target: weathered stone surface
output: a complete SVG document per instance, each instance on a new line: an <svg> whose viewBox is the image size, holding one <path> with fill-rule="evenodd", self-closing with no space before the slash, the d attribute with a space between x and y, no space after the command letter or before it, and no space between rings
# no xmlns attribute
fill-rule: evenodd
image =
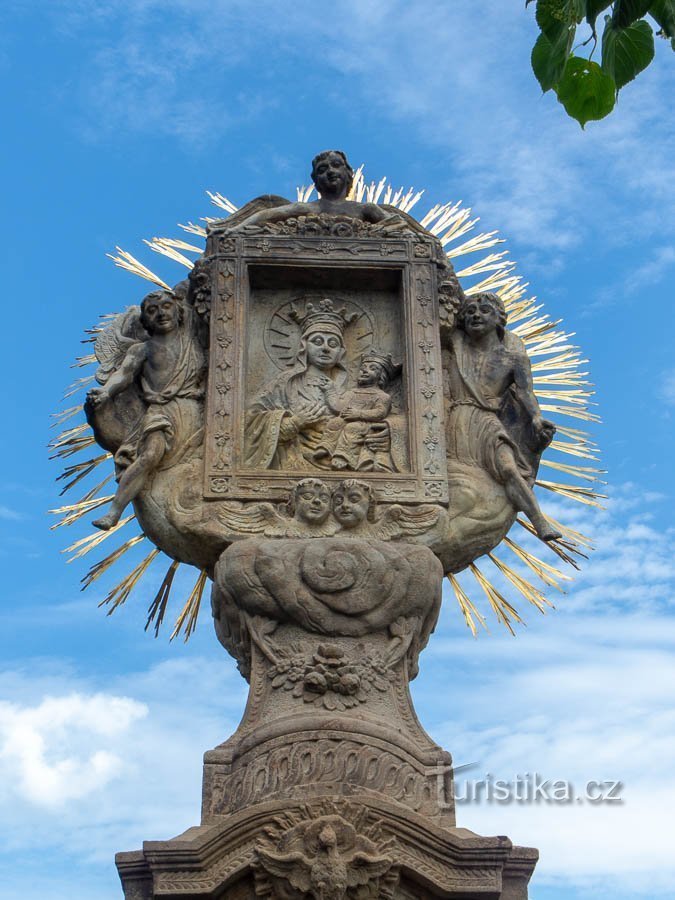
<svg viewBox="0 0 675 900"><path fill-rule="evenodd" d="M368 801L367 805L339 799L322 798L302 804L269 801L187 832L171 841L147 841L141 853L117 854L116 861L123 883L136 893L126 893L126 900L154 900L161 897L188 900L199 898L294 898L322 900L390 897L394 900L436 900L440 898L485 898L489 900L526 900L527 884L537 860L537 851L515 846L506 837L479 837L466 829L439 826L384 799ZM319 881L322 873L334 872L337 877L327 876L325 888ZM289 881L297 870L297 883Z"/></svg>
<svg viewBox="0 0 675 900"><path fill-rule="evenodd" d="M184 284L148 295L140 306L116 317L96 342L99 387L90 392L86 412L100 443L115 454L120 486L110 512L95 524L112 528L130 500L146 534L171 556L205 568L213 578L212 608L217 636L251 684L247 706L237 733L205 755L201 824L171 841L146 843L141 852L117 855L126 900L195 899L352 900L469 897L524 900L537 853L501 837L483 838L455 826L451 757L426 735L413 710L408 687L439 614L443 573L458 571L501 541L519 509L527 514L542 541L554 538L530 490L542 450L554 435L534 397L528 359L518 338L504 333L504 308L494 294L465 297L437 239L399 209L346 200L353 174L343 153L328 150L313 160L319 201L292 203L276 196L259 198L210 228L206 252Z"/></svg>

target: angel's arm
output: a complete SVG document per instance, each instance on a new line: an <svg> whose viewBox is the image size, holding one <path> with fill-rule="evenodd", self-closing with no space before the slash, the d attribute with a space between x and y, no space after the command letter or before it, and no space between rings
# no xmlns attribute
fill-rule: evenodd
<svg viewBox="0 0 675 900"><path fill-rule="evenodd" d="M232 230L237 230L245 228L252 225L260 225L285 220L289 218L307 214L308 211L307 204L299 202L284 205L258 211L234 227Z"/></svg>
<svg viewBox="0 0 675 900"><path fill-rule="evenodd" d="M146 357L146 347L145 342L139 342L131 346L127 351L119 368L112 373L106 382L104 390L107 395L112 398L131 385L141 370Z"/></svg>
<svg viewBox="0 0 675 900"><path fill-rule="evenodd" d="M538 401L534 393L533 382L529 359L525 351L517 352L513 371L513 375L516 394L521 404L535 424L542 420L541 410Z"/></svg>

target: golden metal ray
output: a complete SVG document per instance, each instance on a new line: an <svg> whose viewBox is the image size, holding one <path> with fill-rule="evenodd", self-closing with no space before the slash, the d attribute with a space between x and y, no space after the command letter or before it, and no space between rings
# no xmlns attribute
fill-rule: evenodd
<svg viewBox="0 0 675 900"><path fill-rule="evenodd" d="M179 239L165 238L154 237L152 241L169 247L178 250L182 250L200 255L204 252L204 247L198 247Z"/></svg>
<svg viewBox="0 0 675 900"><path fill-rule="evenodd" d="M104 453L96 457L91 458L83 462L67 466L61 474L55 479L58 481L76 476L64 486L60 492L60 497L64 494L92 472L99 465L107 460L112 459L112 454L108 453Z"/></svg>
<svg viewBox="0 0 675 900"><path fill-rule="evenodd" d="M84 537L79 539L60 552L67 553L75 552L73 556L67 560L67 564L82 557L100 545L135 519L135 515L132 514L120 520L115 526L107 530L98 530Z"/></svg>
<svg viewBox="0 0 675 900"><path fill-rule="evenodd" d="M87 514L95 509L108 503L114 498L114 493L106 496L93 499L75 504L48 511L53 514L64 514L64 518L60 521L50 527L51 530L72 524L83 516Z"/></svg>
<svg viewBox="0 0 675 900"><path fill-rule="evenodd" d="M144 279L149 281L166 290L171 291L169 285L129 253L116 246L117 256L110 254L105 254L114 262L117 267L124 269Z"/></svg>
<svg viewBox="0 0 675 900"><path fill-rule="evenodd" d="M50 428L59 427L79 413L83 410L83 404L79 404L68 408L58 413L51 414L51 418L54 418L54 422L51 423Z"/></svg>
<svg viewBox="0 0 675 900"><path fill-rule="evenodd" d="M592 489L577 485L560 483L537 479L535 484L548 490L579 502L602 509L604 508L598 500L607 499L606 495L600 494Z"/></svg>
<svg viewBox="0 0 675 900"><path fill-rule="evenodd" d="M178 224L178 227L189 233L197 235L200 237L207 238L207 233L206 229L199 225L191 222L186 223L188 224Z"/></svg>
<svg viewBox="0 0 675 900"><path fill-rule="evenodd" d="M190 270L194 267L194 262L172 247L168 246L159 239L154 239L151 241L144 239L143 241L151 250L172 260L184 266Z"/></svg>
<svg viewBox="0 0 675 900"><path fill-rule="evenodd" d="M156 595L148 609L148 618L144 630L147 631L151 623L155 621L154 629L155 637L158 637L159 631L163 622L175 574L180 565L179 560L172 560Z"/></svg>
<svg viewBox="0 0 675 900"><path fill-rule="evenodd" d="M559 585L559 580L568 581L572 580L571 576L546 563L514 541L510 536L504 538L503 543L533 572L546 584L563 593L563 588Z"/></svg>
<svg viewBox="0 0 675 900"><path fill-rule="evenodd" d="M519 592L526 600L537 608L540 612L545 613L547 606L554 609L554 605L544 596L542 592L491 552L486 554L500 572Z"/></svg>
<svg viewBox="0 0 675 900"><path fill-rule="evenodd" d="M208 576L205 570L201 570L196 583L175 624L175 626L170 638L172 641L184 628L185 634L184 642L187 642L195 629L202 597Z"/></svg>
<svg viewBox="0 0 675 900"><path fill-rule="evenodd" d="M485 619L462 588L454 575L450 574L447 578L452 587L466 623L475 638L477 635L476 619L487 631L487 624Z"/></svg>
<svg viewBox="0 0 675 900"><path fill-rule="evenodd" d="M447 251L447 257L451 260L461 256L490 248L504 242L505 239L494 237L498 233L494 231L492 232L484 233L470 239L462 244Z"/></svg>
<svg viewBox="0 0 675 900"><path fill-rule="evenodd" d="M107 615L111 615L117 608L125 603L134 588L145 573L152 562L161 551L157 548L153 548L150 552L126 577L119 582L99 604L99 607L109 605Z"/></svg>
<svg viewBox="0 0 675 900"><path fill-rule="evenodd" d="M62 446L69 444L73 439L82 435L90 429L90 426L86 422L70 428L56 436L49 442L48 447L52 449L57 449Z"/></svg>
<svg viewBox="0 0 675 900"><path fill-rule="evenodd" d="M213 204L231 214L237 211L238 207L232 203L229 199L225 197L218 192L212 192L207 190L206 193Z"/></svg>
<svg viewBox="0 0 675 900"><path fill-rule="evenodd" d="M541 461L541 465L557 470L569 475L585 480L602 484L607 484L603 481L597 476L607 474L606 470L582 466L567 464L544 458Z"/></svg>
<svg viewBox="0 0 675 900"><path fill-rule="evenodd" d="M549 449L574 456L596 461L600 459L595 451L586 442L578 442L572 443L555 440L553 440L550 445Z"/></svg>
<svg viewBox="0 0 675 900"><path fill-rule="evenodd" d="M142 533L133 537L126 541L107 556L98 562L91 566L87 573L81 580L82 586L81 590L85 590L117 561L129 550L144 540L146 536ZM129 516L113 528L106 532L100 532L102 541L117 531L133 519L135 516ZM96 537L90 534L90 538Z"/></svg>
<svg viewBox="0 0 675 900"><path fill-rule="evenodd" d="M478 568L475 563L471 563L469 569L472 573L486 596L490 605L500 622L515 636L515 631L512 624L512 620L519 623L523 621L516 609L509 602L494 586L484 575Z"/></svg>

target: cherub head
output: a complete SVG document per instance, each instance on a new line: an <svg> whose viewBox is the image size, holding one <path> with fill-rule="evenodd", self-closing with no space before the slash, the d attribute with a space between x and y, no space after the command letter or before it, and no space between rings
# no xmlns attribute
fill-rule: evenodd
<svg viewBox="0 0 675 900"><path fill-rule="evenodd" d="M331 509L331 497L329 489L322 480L313 478L306 478L299 481L291 493L288 503L288 513L297 520L310 525L321 525L326 521Z"/></svg>
<svg viewBox="0 0 675 900"><path fill-rule="evenodd" d="M395 376L401 372L401 365L395 365L390 354L383 354L372 349L362 356L359 371L357 377L357 385L362 386L376 385L383 390Z"/></svg>
<svg viewBox="0 0 675 900"><path fill-rule="evenodd" d="M140 319L145 329L150 335L168 333L181 325L184 319L184 309L179 297L171 291L163 290L158 290L147 295L142 301Z"/></svg>
<svg viewBox="0 0 675 900"><path fill-rule="evenodd" d="M497 294L490 292L484 292L465 297L461 302L458 313L458 326L471 336L479 337L495 329L501 341L503 340L507 318L506 310L502 300Z"/></svg>
<svg viewBox="0 0 675 900"><path fill-rule="evenodd" d="M373 490L368 483L354 479L346 479L339 483L333 494L332 501L333 515L342 527L347 529L354 528L366 521L374 522L376 504Z"/></svg>
<svg viewBox="0 0 675 900"><path fill-rule="evenodd" d="M320 153L313 158L311 176L317 190L321 197L334 200L343 199L347 196L351 188L354 176L354 172L349 164L344 152L339 150L328 150Z"/></svg>

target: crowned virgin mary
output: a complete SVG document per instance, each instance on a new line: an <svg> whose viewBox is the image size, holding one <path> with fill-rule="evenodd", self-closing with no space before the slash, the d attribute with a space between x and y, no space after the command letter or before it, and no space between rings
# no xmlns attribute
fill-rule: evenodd
<svg viewBox="0 0 675 900"><path fill-rule="evenodd" d="M321 443L326 423L334 416L327 403L326 393L341 392L348 376L344 362L345 348L343 339L344 329L358 316L346 314L345 309L336 310L331 299L325 298L317 304L307 303L304 315L293 309L291 316L301 329L299 350L291 368L266 385L248 408L245 429L245 466L258 469L304 470L320 468L313 457Z"/></svg>

